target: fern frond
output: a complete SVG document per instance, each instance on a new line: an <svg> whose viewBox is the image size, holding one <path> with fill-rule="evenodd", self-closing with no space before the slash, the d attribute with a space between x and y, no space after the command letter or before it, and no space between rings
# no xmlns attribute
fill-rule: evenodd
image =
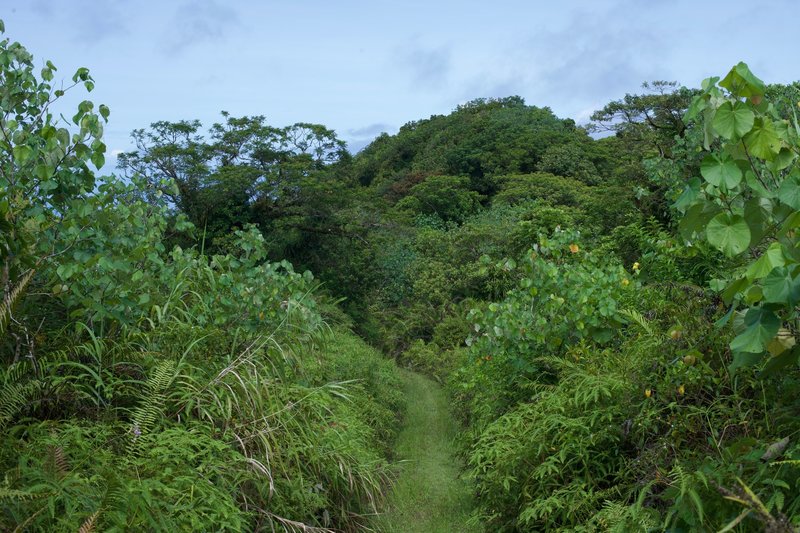
<svg viewBox="0 0 800 533"><path fill-rule="evenodd" d="M57 472L62 476L68 474L71 469L68 461L61 446L51 446L50 449L52 457L53 464Z"/></svg>
<svg viewBox="0 0 800 533"><path fill-rule="evenodd" d="M640 327L649 337L655 337L656 334L652 327L644 317L642 314L635 310L631 309L620 310L620 314L624 316Z"/></svg>
<svg viewBox="0 0 800 533"><path fill-rule="evenodd" d="M165 393L172 383L175 377L175 362L168 360L161 361L153 368L149 377L139 406L134 410L131 420L131 428L132 438L130 442L129 452L133 451L137 443L151 431L159 418L163 416L163 407L166 400Z"/></svg>
<svg viewBox="0 0 800 533"><path fill-rule="evenodd" d="M31 404L32 400L43 390L43 384L38 380L33 380L25 383L6 383L0 387L0 430L4 429L8 423L14 419L18 413Z"/></svg>
<svg viewBox="0 0 800 533"><path fill-rule="evenodd" d="M702 500L696 489L699 483L707 487L707 481L705 477L702 473L694 472L688 472L679 464L675 464L669 475L675 487L676 484L679 492L678 499L685 504L691 504L694 508L698 518L702 524L705 514Z"/></svg>
<svg viewBox="0 0 800 533"><path fill-rule="evenodd" d="M7 331L8 325L12 317L14 307L18 304L22 297L36 270L31 269L24 275L20 279L17 284L9 290L0 303L0 335L4 335Z"/></svg>
<svg viewBox="0 0 800 533"><path fill-rule="evenodd" d="M32 492L8 488L0 487L0 501L5 500L18 500L25 501L38 499L52 496L56 494L52 492Z"/></svg>
<svg viewBox="0 0 800 533"><path fill-rule="evenodd" d="M80 527L78 531L80 533L92 533L95 529L95 524L98 517L99 517L100 511L96 511L96 512L89 516L83 523Z"/></svg>

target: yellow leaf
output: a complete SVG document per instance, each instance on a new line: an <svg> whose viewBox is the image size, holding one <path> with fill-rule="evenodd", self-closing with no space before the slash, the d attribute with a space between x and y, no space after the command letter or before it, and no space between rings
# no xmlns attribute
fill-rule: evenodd
<svg viewBox="0 0 800 533"><path fill-rule="evenodd" d="M774 339L767 345L767 349L774 357L794 347L797 341L791 331L785 328L780 328Z"/></svg>

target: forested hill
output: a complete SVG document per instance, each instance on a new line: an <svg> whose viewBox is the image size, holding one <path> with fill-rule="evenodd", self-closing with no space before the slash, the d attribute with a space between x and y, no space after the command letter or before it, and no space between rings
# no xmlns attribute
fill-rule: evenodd
<svg viewBox="0 0 800 533"><path fill-rule="evenodd" d="M408 123L394 136L383 134L360 153L355 168L355 174L362 186L371 184L409 186L427 175L447 175L470 176L474 190L485 193L494 190L489 176L539 170L564 153L558 146L571 145L578 149L575 153L585 160L585 134L577 130L573 120L560 120L547 108L542 109L526 105L521 97L510 97L505 99L476 100L463 105L447 116L434 116L429 119Z"/></svg>
<svg viewBox="0 0 800 533"><path fill-rule="evenodd" d="M334 295L348 298L343 305L364 329L384 318L368 311L366 302L379 298L392 308L410 296L412 270L427 266L406 264L415 253L413 240L434 228L455 236L465 223L486 225L482 218L496 219L493 225L548 215L550 228L575 221L597 235L637 218L668 217L662 194L649 194L658 187L648 180L641 162L655 147L646 138L633 140L612 136L596 140L570 119L558 119L549 109L526 105L520 97L471 101L448 115L408 123L394 136L383 134L353 157L332 131L318 124L297 124L280 128L270 126L262 115L237 118L223 112L223 121L206 129L197 121L159 122L133 133L138 150L120 156L120 171L129 178L145 179L151 190L161 190L194 225L193 234L174 238L186 246L202 238L206 251L226 251L231 229L255 223L268 241L270 257L313 271ZM464 269L495 245L494 255L515 255L528 245L537 230L532 225L528 235L520 234L512 240L502 230L485 234L453 265ZM488 297L485 282L475 279L436 306L438 313L469 296ZM371 341L383 343L383 333L370 334ZM425 319L428 330L438 321Z"/></svg>
<svg viewBox="0 0 800 533"><path fill-rule="evenodd" d="M354 531L378 528L405 531L396 521L420 504L401 499L423 485L450 491L416 522L445 524L452 509L475 531L795 531L800 525L800 383L797 306L800 301L800 124L797 117L800 85L765 85L743 62L692 89L657 81L605 105L585 127L515 97L473 100L447 115L414 121L351 155L333 130L318 124L272 125L265 117L222 114L218 124L160 121L132 132L136 150L118 156L118 175L99 176L107 151L101 134L113 116L107 107L84 99L75 110L60 109L65 90L83 98L96 84L88 68L63 76L50 61L42 68L21 44L0 40L0 340L3 360L0 369L0 529L40 531ZM442 426L427 472L417 445ZM464 480L441 479L431 471L455 477L455 455L463 460ZM443 410L448 401L460 433L447 450L454 423ZM394 464L395 453L416 457L414 465ZM443 384L447 402L435 382L397 368L402 365Z"/></svg>

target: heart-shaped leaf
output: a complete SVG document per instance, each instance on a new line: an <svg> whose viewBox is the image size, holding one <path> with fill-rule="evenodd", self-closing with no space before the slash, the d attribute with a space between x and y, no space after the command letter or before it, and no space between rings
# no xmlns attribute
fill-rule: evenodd
<svg viewBox="0 0 800 533"><path fill-rule="evenodd" d="M745 220L742 216L723 212L711 219L706 229L707 238L710 244L721 251L729 257L732 257L746 250L750 242L751 236L751 232Z"/></svg>
<svg viewBox="0 0 800 533"><path fill-rule="evenodd" d="M743 97L764 96L766 89L764 82L755 76L750 70L746 63L742 62L733 67L726 77L718 84L727 89L737 96Z"/></svg>
<svg viewBox="0 0 800 533"><path fill-rule="evenodd" d="M760 353L764 352L766 344L774 338L778 331L781 325L780 319L771 311L760 307L756 307L748 310L744 318L744 330L731 342L730 347L734 353Z"/></svg>
<svg viewBox="0 0 800 533"><path fill-rule="evenodd" d="M755 115L748 105L740 100L734 103L726 102L717 109L712 125L719 134L727 139L731 140L740 138L750 131L754 124Z"/></svg>
<svg viewBox="0 0 800 533"><path fill-rule="evenodd" d="M785 258L780 243L773 242L767 249L746 271L746 276L750 281L760 279L768 275L777 267L781 267L785 265Z"/></svg>
<svg viewBox="0 0 800 533"><path fill-rule="evenodd" d="M768 303L789 304L794 305L800 298L800 278L793 277L790 272L786 267L781 266L773 269L762 281L763 293L764 301Z"/></svg>
<svg viewBox="0 0 800 533"><path fill-rule="evenodd" d="M727 190L733 188L741 182L743 175L741 170L733 159L725 155L719 156L715 154L709 154L703 159L700 169L702 175L707 182L717 187L723 188Z"/></svg>
<svg viewBox="0 0 800 533"><path fill-rule="evenodd" d="M796 210L800 210L800 176L796 173L792 173L782 182L777 192L777 196L783 203Z"/></svg>
<svg viewBox="0 0 800 533"><path fill-rule="evenodd" d="M773 124L771 120L759 118L754 121L754 126L743 138L745 144L750 153L756 157L766 160L771 160L780 152L781 142Z"/></svg>

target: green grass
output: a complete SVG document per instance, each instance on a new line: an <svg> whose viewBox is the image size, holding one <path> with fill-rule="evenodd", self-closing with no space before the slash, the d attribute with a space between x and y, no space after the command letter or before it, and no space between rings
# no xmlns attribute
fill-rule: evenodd
<svg viewBox="0 0 800 533"><path fill-rule="evenodd" d="M404 372L403 376L408 407L404 426L398 438L396 451L401 462L401 472L388 498L386 512L377 519L374 527L379 532L427 533L474 532L480 529L466 524L473 504L470 492L470 485L460 477L459 463L453 452L457 426L451 415L447 398L441 387L433 381L416 373Z"/></svg>

